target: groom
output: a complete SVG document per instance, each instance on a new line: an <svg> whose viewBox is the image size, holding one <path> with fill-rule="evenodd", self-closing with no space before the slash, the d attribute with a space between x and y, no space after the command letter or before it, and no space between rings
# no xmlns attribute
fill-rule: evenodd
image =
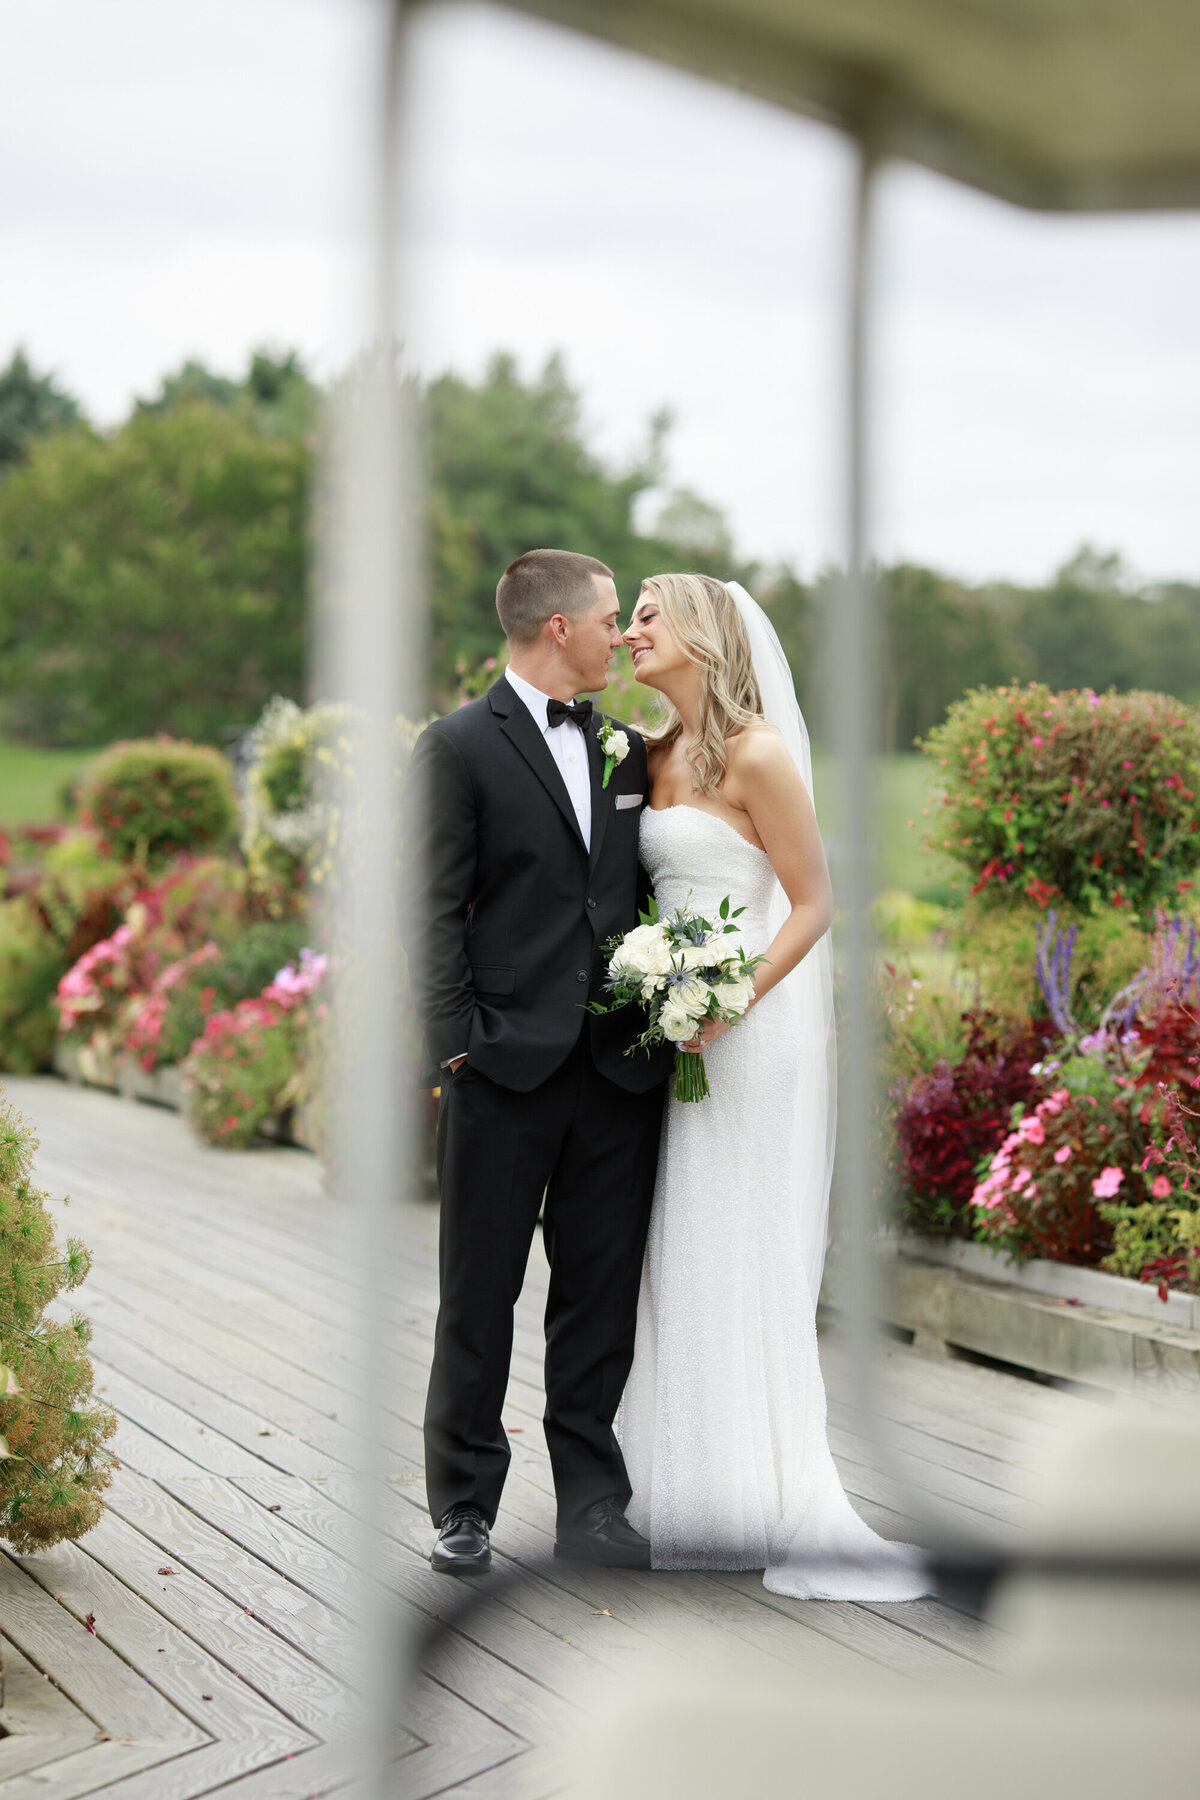
<svg viewBox="0 0 1200 1800"><path fill-rule="evenodd" d="M525 553L504 570L495 602L509 647L509 668L484 697L430 724L415 748L412 767L421 819L410 840L417 891L409 965L425 1046L426 1080L442 1084L438 1142L441 1295L425 1420L427 1493L437 1537L432 1567L450 1574L474 1574L490 1565L489 1540L511 1454L501 1418L511 1359L513 1316L544 1194L544 1243L551 1271L546 1312L545 1429L557 1497L556 1555L610 1565L648 1568L649 1547L623 1517L631 1491L612 1423L629 1370L670 1049L624 1055L639 1026L625 1015L590 1016L584 1004L602 993L605 942L633 927L645 888L638 861L639 817L648 795L644 743L630 732L624 757L607 759L598 734L604 723L578 695L601 689L621 639L613 573L596 558L545 548Z"/></svg>

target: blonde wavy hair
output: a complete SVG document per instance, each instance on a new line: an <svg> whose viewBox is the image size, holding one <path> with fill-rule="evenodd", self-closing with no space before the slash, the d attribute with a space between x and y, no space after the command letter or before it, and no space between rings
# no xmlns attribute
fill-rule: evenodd
<svg viewBox="0 0 1200 1800"><path fill-rule="evenodd" d="M684 751L694 778L694 791L712 797L721 786L727 769L727 742L748 726L762 722L762 701L754 674L748 637L736 604L723 583L709 576L687 573L665 573L644 580L639 599L652 593L678 648L702 673L699 728ZM647 736L650 743L669 746L683 733L683 722L676 708L667 700L664 724Z"/></svg>

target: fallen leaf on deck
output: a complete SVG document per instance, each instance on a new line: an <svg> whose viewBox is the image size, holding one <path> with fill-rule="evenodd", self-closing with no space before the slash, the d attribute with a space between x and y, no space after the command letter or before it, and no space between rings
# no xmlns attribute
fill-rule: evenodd
<svg viewBox="0 0 1200 1800"><path fill-rule="evenodd" d="M92 1635L96 1635L96 1624L94 1612L90 1611L86 1615L84 1621L85 1627Z"/></svg>
<svg viewBox="0 0 1200 1800"><path fill-rule="evenodd" d="M272 1503L267 1506L267 1510L277 1514L281 1509L281 1503Z"/></svg>
<svg viewBox="0 0 1200 1800"><path fill-rule="evenodd" d="M592 1616L601 1617L612 1617L611 1608L607 1607L601 1609L593 1609Z"/></svg>
<svg viewBox="0 0 1200 1800"><path fill-rule="evenodd" d="M201 1694L201 1701L211 1702L213 1697L209 1694Z"/></svg>
<svg viewBox="0 0 1200 1800"><path fill-rule="evenodd" d="M274 1435L273 1431L269 1429L262 1429L258 1431L257 1435L262 1436L269 1436Z"/></svg>
<svg viewBox="0 0 1200 1800"><path fill-rule="evenodd" d="M176 1574L176 1572L170 1565L164 1565L157 1570L158 1574L168 1576Z"/></svg>

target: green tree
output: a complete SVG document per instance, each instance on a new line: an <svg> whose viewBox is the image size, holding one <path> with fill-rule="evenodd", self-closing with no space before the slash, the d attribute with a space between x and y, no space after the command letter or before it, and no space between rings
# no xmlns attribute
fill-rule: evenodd
<svg viewBox="0 0 1200 1800"><path fill-rule="evenodd" d="M885 641L883 666L884 748L889 752L908 749L943 719L947 708L967 689L1021 678L1032 672L1033 657L1021 641L1014 618L987 594L978 592L924 567L902 564L880 572Z"/></svg>
<svg viewBox="0 0 1200 1800"><path fill-rule="evenodd" d="M636 502L661 484L663 441L670 422L664 413L651 420L646 451L624 470L608 470L585 443L579 395L570 387L560 359L552 356L536 379L523 381L512 356L496 355L478 385L449 373L428 384L421 403L431 488L429 521L432 584L431 659L434 688L443 699L452 685L455 662L461 655L474 662L495 652L500 635L494 601L496 582L509 561L529 548L549 545L598 556L613 569L624 607L629 608L643 577L666 568L687 566L695 560L695 547L670 541L671 504L654 535L642 535L634 521ZM689 494L674 512L694 527L701 506L710 541L716 539L724 563L710 572L730 575L728 529L719 511Z"/></svg>
<svg viewBox="0 0 1200 1800"><path fill-rule="evenodd" d="M311 451L296 437L265 435L249 411L195 399L182 400L165 411L139 410L109 439L83 429L38 440L26 463L0 485L0 716L9 732L45 744L84 745L159 732L204 740L252 722L271 692L299 695L303 683L306 627L305 554Z"/></svg>
<svg viewBox="0 0 1200 1800"><path fill-rule="evenodd" d="M252 352L246 374L240 381L214 371L201 361L189 359L176 371L164 377L156 397L136 403L141 411L165 413L198 400L241 411L268 435L302 436L316 428L321 392L309 378L299 352L260 347Z"/></svg>
<svg viewBox="0 0 1200 1800"><path fill-rule="evenodd" d="M35 374L24 351L17 347L6 368L0 371L0 475L24 459L30 440L46 433L76 425L81 416L77 401L57 384L52 376Z"/></svg>

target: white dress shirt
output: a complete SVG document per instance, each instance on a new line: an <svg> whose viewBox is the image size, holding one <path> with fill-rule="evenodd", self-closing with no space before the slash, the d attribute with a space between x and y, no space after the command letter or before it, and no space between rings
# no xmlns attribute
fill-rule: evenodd
<svg viewBox="0 0 1200 1800"><path fill-rule="evenodd" d="M544 737L553 758L562 775L579 824L584 843L590 848L591 828L591 789L587 747L583 729L567 721L553 727L548 725L547 710L550 698L510 669L505 672L506 680L527 709ZM443 1060L440 1066L444 1069L460 1059L459 1055Z"/></svg>
<svg viewBox="0 0 1200 1800"><path fill-rule="evenodd" d="M548 725L547 712L549 697L508 668L505 678L528 710L542 733L563 778L578 821L584 844L590 848L591 828L591 791L587 744L583 729L567 721L552 727Z"/></svg>

